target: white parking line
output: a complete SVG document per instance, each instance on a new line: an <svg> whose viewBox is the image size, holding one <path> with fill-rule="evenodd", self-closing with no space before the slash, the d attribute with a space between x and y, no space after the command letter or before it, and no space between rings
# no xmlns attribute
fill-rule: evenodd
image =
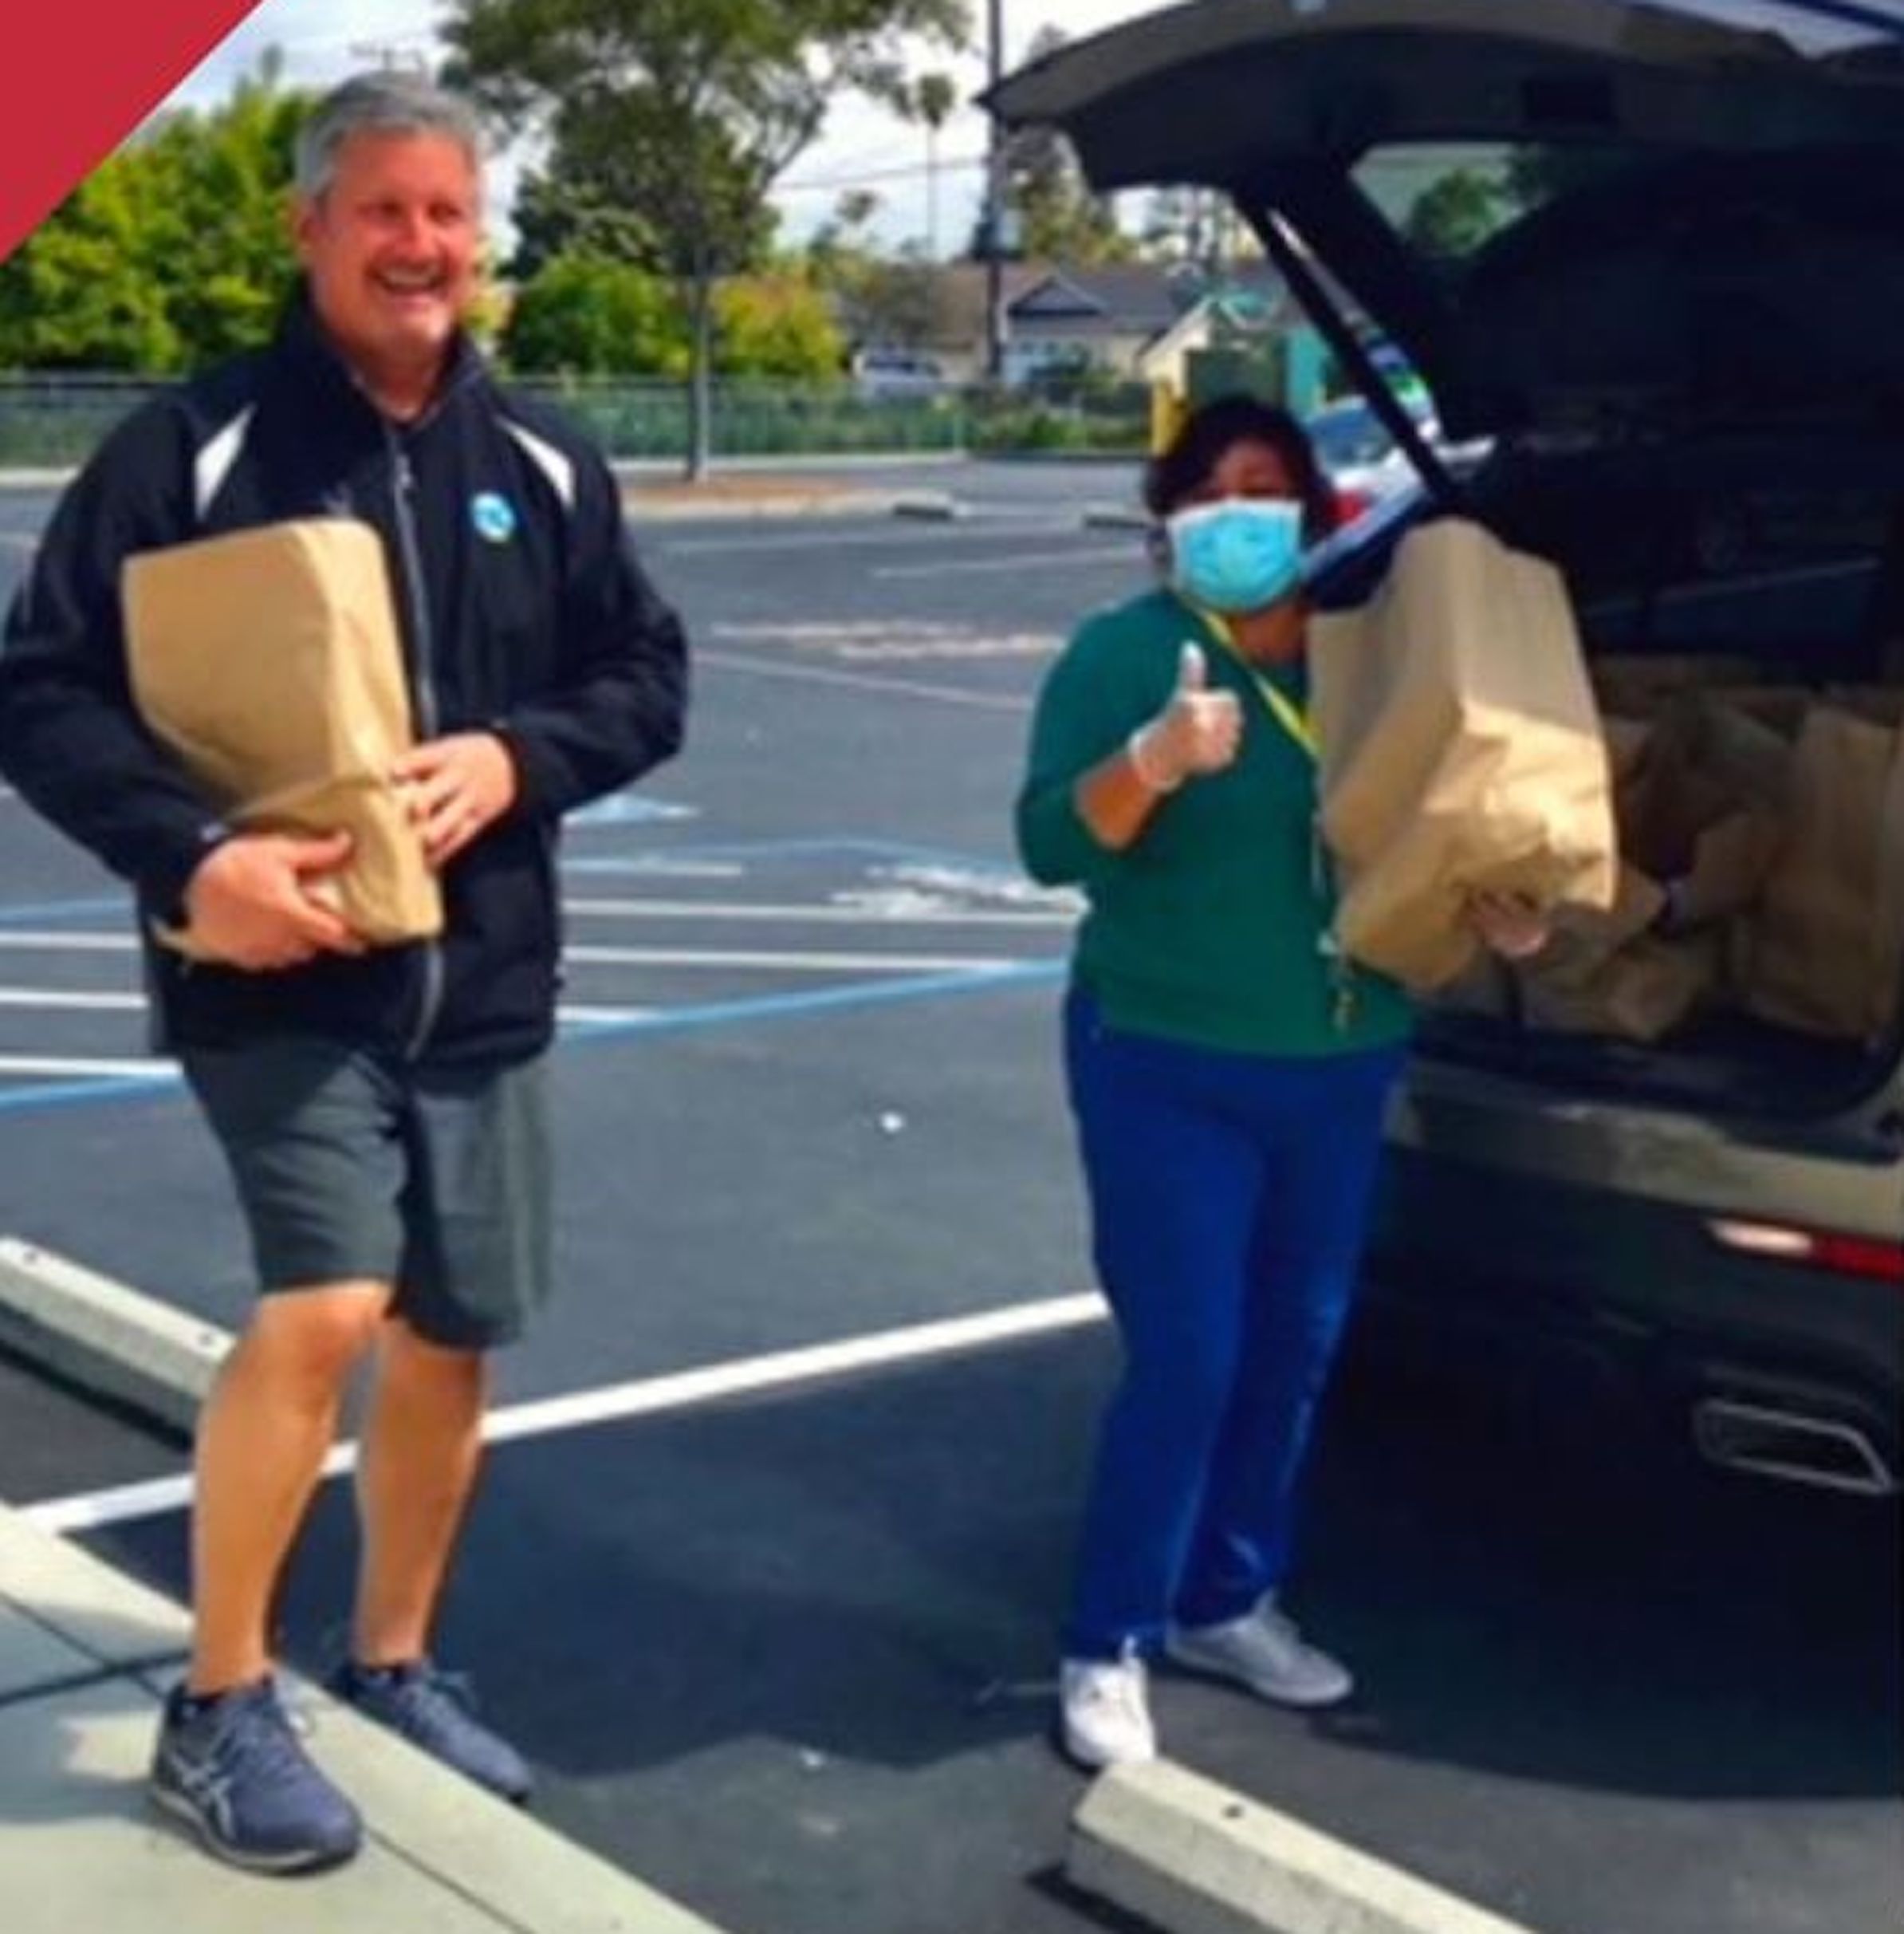
<svg viewBox="0 0 1904 1934"><path fill-rule="evenodd" d="M9 929L0 927L0 949L10 948L22 951L66 951L103 952L132 952L139 943L133 934L49 930Z"/></svg>
<svg viewBox="0 0 1904 1934"><path fill-rule="evenodd" d="M90 993L23 987L0 987L0 1006L37 1009L112 1011L140 1011L147 1006L146 997L140 993Z"/></svg>
<svg viewBox="0 0 1904 1934"><path fill-rule="evenodd" d="M993 971L1025 963L1018 959L998 957L714 950L626 948L583 945L565 947L564 959L580 964L660 966L802 971L946 972L961 970ZM129 952L136 943L133 935L0 930L0 949Z"/></svg>
<svg viewBox="0 0 1904 1934"><path fill-rule="evenodd" d="M907 679L857 674L824 668L764 660L703 648L694 655L696 667L711 665L742 673L838 686L887 695L918 697L954 704L1021 715L1031 710L1030 698L989 693L966 688L941 687Z"/></svg>
<svg viewBox="0 0 1904 1934"><path fill-rule="evenodd" d="M963 1317L939 1319L839 1341L806 1346L502 1408L486 1416L482 1435L488 1443L513 1441L604 1423L679 1411L744 1393L759 1392L851 1372L911 1362L1101 1322L1105 1306L1096 1293L1083 1293L1005 1306ZM43 1529L64 1533L122 1522L176 1510L191 1499L191 1479L184 1474L19 1507L16 1514ZM333 1475L354 1468L356 1446L336 1445L325 1459L325 1471Z"/></svg>
<svg viewBox="0 0 1904 1934"><path fill-rule="evenodd" d="M0 1076L19 1075L68 1077L94 1076L100 1078L155 1077L176 1073L176 1064L168 1060L150 1058L68 1058L0 1054Z"/></svg>
<svg viewBox="0 0 1904 1934"><path fill-rule="evenodd" d="M144 1012L149 1002L141 993L81 993L70 991L0 986L0 1006L33 1010L124 1012ZM648 1019L659 1010L651 1006L604 1006L564 1002L557 1007L559 1022L596 1024ZM89 1069L98 1065L89 1062L74 1065Z"/></svg>
<svg viewBox="0 0 1904 1934"><path fill-rule="evenodd" d="M916 523L899 532L884 526L727 540L698 539L663 543L659 548L672 556L726 553L742 551L768 552L904 546L917 546L925 542L937 543L959 538L981 538L996 544L1001 537L998 530L968 522L958 525L934 524L929 534ZM1042 522L1013 518L1011 538L1076 532L1081 528L1076 519L1048 518ZM651 535L644 548L657 549Z"/></svg>
<svg viewBox="0 0 1904 1934"><path fill-rule="evenodd" d="M874 971L901 973L940 973L966 970L991 971L1034 963L1017 958L777 951L680 950L571 945L564 949L565 961L580 964L659 966L817 972Z"/></svg>
<svg viewBox="0 0 1904 1934"><path fill-rule="evenodd" d="M592 917L680 919L743 921L791 921L879 925L896 924L1068 928L1075 923L1075 912L1068 911L1037 912L909 905L797 904L765 903L707 903L689 900L567 899L564 902L565 913Z"/></svg>
<svg viewBox="0 0 1904 1934"><path fill-rule="evenodd" d="M1142 553L1128 543L1115 548L1013 554L982 559L872 568L870 575L875 579L911 578L957 573L1017 573L1029 567L1122 562L1127 564L1140 560Z"/></svg>

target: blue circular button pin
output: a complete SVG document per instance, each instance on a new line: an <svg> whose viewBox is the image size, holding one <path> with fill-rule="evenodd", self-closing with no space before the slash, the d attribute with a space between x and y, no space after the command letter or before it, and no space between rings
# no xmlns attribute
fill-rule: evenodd
<svg viewBox="0 0 1904 1934"><path fill-rule="evenodd" d="M517 513L508 498L496 491L482 491L472 496L470 506L472 526L486 542L500 544L506 542L513 535L517 526Z"/></svg>

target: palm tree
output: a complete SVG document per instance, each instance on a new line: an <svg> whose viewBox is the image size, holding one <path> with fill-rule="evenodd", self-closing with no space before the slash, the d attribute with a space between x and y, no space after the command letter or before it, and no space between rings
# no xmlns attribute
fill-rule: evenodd
<svg viewBox="0 0 1904 1934"><path fill-rule="evenodd" d="M922 75L913 92L913 111L926 127L928 223L927 258L934 262L938 260L938 135L957 104L957 89L951 77L941 71Z"/></svg>

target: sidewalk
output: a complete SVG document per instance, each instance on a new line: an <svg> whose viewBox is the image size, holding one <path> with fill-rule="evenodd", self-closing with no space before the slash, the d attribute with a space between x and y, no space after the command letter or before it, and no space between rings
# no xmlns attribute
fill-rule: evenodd
<svg viewBox="0 0 1904 1934"><path fill-rule="evenodd" d="M677 519L899 515L949 519L961 514L958 498L947 489L902 486L879 481L879 471L903 463L907 467L932 467L937 460L929 453L917 458L765 467L725 464L697 482L688 482L676 467L626 463L613 465L626 506L637 524ZM0 468L0 491L60 492L77 475L72 467Z"/></svg>
<svg viewBox="0 0 1904 1934"><path fill-rule="evenodd" d="M151 1934L165 1928L216 1934L325 1934L347 1927L403 1934L718 1934L703 1921L301 1683L291 1687L293 1704L312 1718L312 1751L361 1806L368 1832L364 1852L349 1865L323 1875L291 1879L255 1877L218 1864L148 1807L143 1790L160 1689L179 1672L188 1631L183 1609L0 1506L0 1833L5 1838L9 1934Z"/></svg>
<svg viewBox="0 0 1904 1934"><path fill-rule="evenodd" d="M638 530L643 522L686 518L911 514L946 518L958 514L956 500L949 490L883 486L866 476L799 471L718 471L692 483L678 475L617 465L624 503Z"/></svg>

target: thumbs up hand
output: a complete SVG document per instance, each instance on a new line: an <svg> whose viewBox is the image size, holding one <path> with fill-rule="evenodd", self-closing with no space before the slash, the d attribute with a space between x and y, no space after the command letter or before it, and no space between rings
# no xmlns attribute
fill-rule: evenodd
<svg viewBox="0 0 1904 1934"><path fill-rule="evenodd" d="M1240 747L1242 727L1241 708L1234 693L1208 688L1208 665L1202 646L1186 640L1181 650L1176 685L1168 701L1155 716L1131 735L1126 750L1139 780L1153 794L1174 790L1186 778L1218 772L1233 762Z"/></svg>

